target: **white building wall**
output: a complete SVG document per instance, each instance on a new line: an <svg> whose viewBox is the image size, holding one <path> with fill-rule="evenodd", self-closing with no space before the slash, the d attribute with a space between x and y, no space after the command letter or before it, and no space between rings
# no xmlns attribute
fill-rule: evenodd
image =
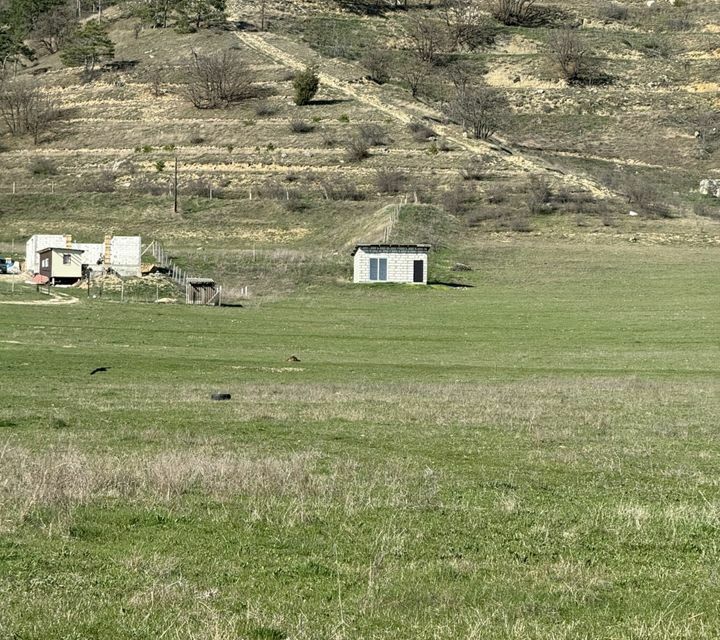
<svg viewBox="0 0 720 640"><path fill-rule="evenodd" d="M111 240L111 262L109 266L121 276L134 276L139 277L141 273L141 236L114 236ZM32 236L26 243L26 270L32 273L39 272L38 252L49 247L65 247L66 239L64 235L38 234ZM104 243L82 243L72 242L70 248L83 250L82 263L90 265L94 270L102 269L105 250Z"/></svg>
<svg viewBox="0 0 720 640"><path fill-rule="evenodd" d="M121 276L132 276L139 277L141 274L141 239L139 236L113 236L111 239L111 246L110 267Z"/></svg>
<svg viewBox="0 0 720 640"><path fill-rule="evenodd" d="M82 264L86 264L93 268L93 270L97 271L102 268L102 259L104 250L104 246L102 244L94 243L72 243L72 248L83 250L82 259L81 257ZM99 259L101 262L100 266L97 265Z"/></svg>
<svg viewBox="0 0 720 640"><path fill-rule="evenodd" d="M428 255L426 251L421 251L411 247L405 248L398 247L378 248L360 248L356 252L354 258L354 283L379 282L413 283L414 260L422 260L424 264L424 283L427 283L428 267ZM370 258L387 258L387 281L370 281Z"/></svg>
<svg viewBox="0 0 720 640"><path fill-rule="evenodd" d="M38 234L32 236L26 243L26 264L25 268L27 272L35 273L39 272L39 266L38 251L51 247L65 247L65 235Z"/></svg>

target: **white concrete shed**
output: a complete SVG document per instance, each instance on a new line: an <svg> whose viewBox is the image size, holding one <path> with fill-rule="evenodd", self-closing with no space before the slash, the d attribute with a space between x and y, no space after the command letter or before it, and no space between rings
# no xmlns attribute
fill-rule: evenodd
<svg viewBox="0 0 720 640"><path fill-rule="evenodd" d="M354 260L354 275L353 282L358 283L372 283L385 282L427 284L428 270L428 252L432 246L424 244L357 244L352 253Z"/></svg>

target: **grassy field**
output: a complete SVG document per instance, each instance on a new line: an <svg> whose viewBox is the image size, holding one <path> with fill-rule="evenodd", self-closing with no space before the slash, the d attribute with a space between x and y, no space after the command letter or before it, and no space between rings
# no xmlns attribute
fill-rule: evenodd
<svg viewBox="0 0 720 640"><path fill-rule="evenodd" d="M286 299L240 308L195 308L89 301L58 307L2 305L0 413L0 638L424 638L712 638L720 625L717 531L720 524L717 423L720 408L717 250L711 247L571 244L527 239L489 240L456 256L474 268L461 277L471 288L335 285L308 288ZM210 402L214 390L233 393L230 402ZM436 272L449 256L435 255ZM97 365L110 371L89 376Z"/></svg>

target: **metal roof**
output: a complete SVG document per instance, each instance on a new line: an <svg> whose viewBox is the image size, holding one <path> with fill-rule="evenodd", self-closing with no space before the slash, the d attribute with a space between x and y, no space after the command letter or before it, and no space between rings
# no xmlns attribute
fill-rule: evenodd
<svg viewBox="0 0 720 640"><path fill-rule="evenodd" d="M72 248L64 247L47 247L38 251L38 253L42 253L48 251L59 251L70 252L83 253L86 251L83 249Z"/></svg>
<svg viewBox="0 0 720 640"><path fill-rule="evenodd" d="M370 248L375 249L395 249L399 248L406 249L416 249L422 251L428 251L431 249L431 245L427 244L391 244L369 243L367 244L357 244L350 255L354 256L357 253L358 249L366 249Z"/></svg>

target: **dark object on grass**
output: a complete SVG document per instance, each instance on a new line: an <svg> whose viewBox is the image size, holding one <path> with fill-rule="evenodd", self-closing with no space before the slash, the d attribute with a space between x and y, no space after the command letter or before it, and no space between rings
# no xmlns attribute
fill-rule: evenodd
<svg viewBox="0 0 720 640"><path fill-rule="evenodd" d="M300 362L300 360L297 356L293 355L292 355L285 361L290 362Z"/></svg>
<svg viewBox="0 0 720 640"><path fill-rule="evenodd" d="M231 398L231 394L229 393L214 393L211 395L211 399L215 401L219 401L230 400Z"/></svg>
<svg viewBox="0 0 720 640"><path fill-rule="evenodd" d="M109 367L96 367L92 372L91 370L90 375L93 375L99 372L105 372L109 370Z"/></svg>

